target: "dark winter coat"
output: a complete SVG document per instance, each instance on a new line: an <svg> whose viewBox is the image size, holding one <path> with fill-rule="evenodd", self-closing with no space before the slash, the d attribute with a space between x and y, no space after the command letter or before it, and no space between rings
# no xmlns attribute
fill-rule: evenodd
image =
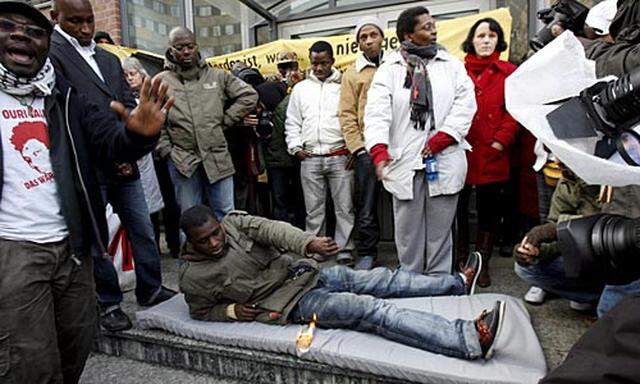
<svg viewBox="0 0 640 384"><path fill-rule="evenodd" d="M95 172L95 168L116 162L134 161L152 150L159 137L146 138L130 132L117 123L115 115L93 104L89 104L60 74L56 74L56 86L51 95L45 98L45 111L51 144L50 155L57 191L60 199L61 211L70 234L70 240L73 254L80 258L87 255L97 247L101 253L106 254L105 244L108 238L105 210ZM3 164L0 146L0 200L2 197Z"/></svg>
<svg viewBox="0 0 640 384"><path fill-rule="evenodd" d="M473 185L507 181L510 176L510 148L514 142L518 128L518 124L507 111L505 106L504 87L505 79L516 70L516 66L506 61L495 61L487 67L481 75L477 76L468 69L468 73L475 85L477 108L472 124L466 139L472 145L472 151L467 151L468 169L466 183ZM504 146L504 150L500 151L490 146L495 140Z"/></svg>

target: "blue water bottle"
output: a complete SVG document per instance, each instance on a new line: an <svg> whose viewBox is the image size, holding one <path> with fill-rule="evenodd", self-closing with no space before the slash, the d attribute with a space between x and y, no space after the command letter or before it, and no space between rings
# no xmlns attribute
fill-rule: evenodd
<svg viewBox="0 0 640 384"><path fill-rule="evenodd" d="M430 155L423 159L425 167L425 180L428 182L436 181L438 178L438 164L436 159L434 155Z"/></svg>

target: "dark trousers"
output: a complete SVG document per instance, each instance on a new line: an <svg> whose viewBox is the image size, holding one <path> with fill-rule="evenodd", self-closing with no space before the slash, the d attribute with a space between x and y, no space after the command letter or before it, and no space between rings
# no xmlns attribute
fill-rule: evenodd
<svg viewBox="0 0 640 384"><path fill-rule="evenodd" d="M475 186L476 192L476 206L478 219L477 228L478 231L495 233L499 225L503 212L505 183L490 183ZM464 257L468 254L469 234L469 204L473 186L467 184L460 194L457 210L457 257Z"/></svg>
<svg viewBox="0 0 640 384"><path fill-rule="evenodd" d="M155 242L155 238L151 221L140 180L110 184L103 187L104 200L110 203L120 219L130 241L133 251L136 279L136 287L135 292L137 300L142 303L149 301L152 297L161 287L161 266L159 252ZM94 271L99 302L103 309L118 304L122 301L122 294L113 262L98 256L94 262Z"/></svg>
<svg viewBox="0 0 640 384"><path fill-rule="evenodd" d="M95 329L96 311L91 258L78 255L80 266L73 260L68 241L45 244L0 239L0 384L42 384L77 383L79 379L92 346Z"/></svg>
<svg viewBox="0 0 640 384"><path fill-rule="evenodd" d="M175 194L175 190L169 174L168 166L166 160L154 160L154 164L164 204L164 208L162 211L162 217L164 226L165 238L167 245L171 252L179 252L180 248L180 231L179 224L181 213ZM160 225L160 221L157 214L155 220L152 214L152 220L154 223L154 232L156 236L156 242L159 246Z"/></svg>
<svg viewBox="0 0 640 384"><path fill-rule="evenodd" d="M267 169L269 183L272 195L273 213L273 219L288 222L303 230L305 229L305 223L306 213L304 201L304 195L302 189L300 177L300 167L298 165L290 167L273 167ZM294 216L292 221L289 216L290 212Z"/></svg>
<svg viewBox="0 0 640 384"><path fill-rule="evenodd" d="M379 241L380 235L379 225L377 213L377 205L380 188L380 184L377 180L373 163L367 153L363 153L357 156L355 166L355 224L357 232L356 249L360 257L367 256L377 257L377 246Z"/></svg>

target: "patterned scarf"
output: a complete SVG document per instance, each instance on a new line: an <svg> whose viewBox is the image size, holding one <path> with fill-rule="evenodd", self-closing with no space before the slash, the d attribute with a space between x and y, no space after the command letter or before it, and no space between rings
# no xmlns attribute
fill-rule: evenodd
<svg viewBox="0 0 640 384"><path fill-rule="evenodd" d="M414 123L415 130L425 130L427 115L433 115L432 110L432 101L433 99L431 85L427 69L427 62L435 57L441 46L437 44L432 44L425 47L416 45L412 42L408 41L404 41L401 45L400 53L407 64L407 74L405 78L404 88L411 89L410 101L411 103L411 119Z"/></svg>
<svg viewBox="0 0 640 384"><path fill-rule="evenodd" d="M55 73L54 68L49 59L47 60L41 69L35 76L30 78L18 76L7 69L0 63L0 90L13 96L28 96L41 97L50 95L55 85Z"/></svg>

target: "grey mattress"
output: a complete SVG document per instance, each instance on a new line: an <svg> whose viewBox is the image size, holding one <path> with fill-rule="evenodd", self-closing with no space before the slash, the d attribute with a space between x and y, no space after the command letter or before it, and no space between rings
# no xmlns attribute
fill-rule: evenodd
<svg viewBox="0 0 640 384"><path fill-rule="evenodd" d="M381 376L421 383L535 383L546 374L547 369L543 352L532 326L528 312L520 301L510 296L494 294L478 294L471 296L454 296L399 299L392 300L397 306L436 313L450 319L457 318L472 319L498 299L507 301L505 320L494 357L487 361L482 360L468 361L431 353L390 341L375 335L345 330L317 330L311 349L300 358ZM197 321L190 318L183 295L177 295L171 300L136 314L138 325L145 329L161 329L181 336L223 345L296 355L295 339L301 325L276 326L257 323L218 323Z"/></svg>

